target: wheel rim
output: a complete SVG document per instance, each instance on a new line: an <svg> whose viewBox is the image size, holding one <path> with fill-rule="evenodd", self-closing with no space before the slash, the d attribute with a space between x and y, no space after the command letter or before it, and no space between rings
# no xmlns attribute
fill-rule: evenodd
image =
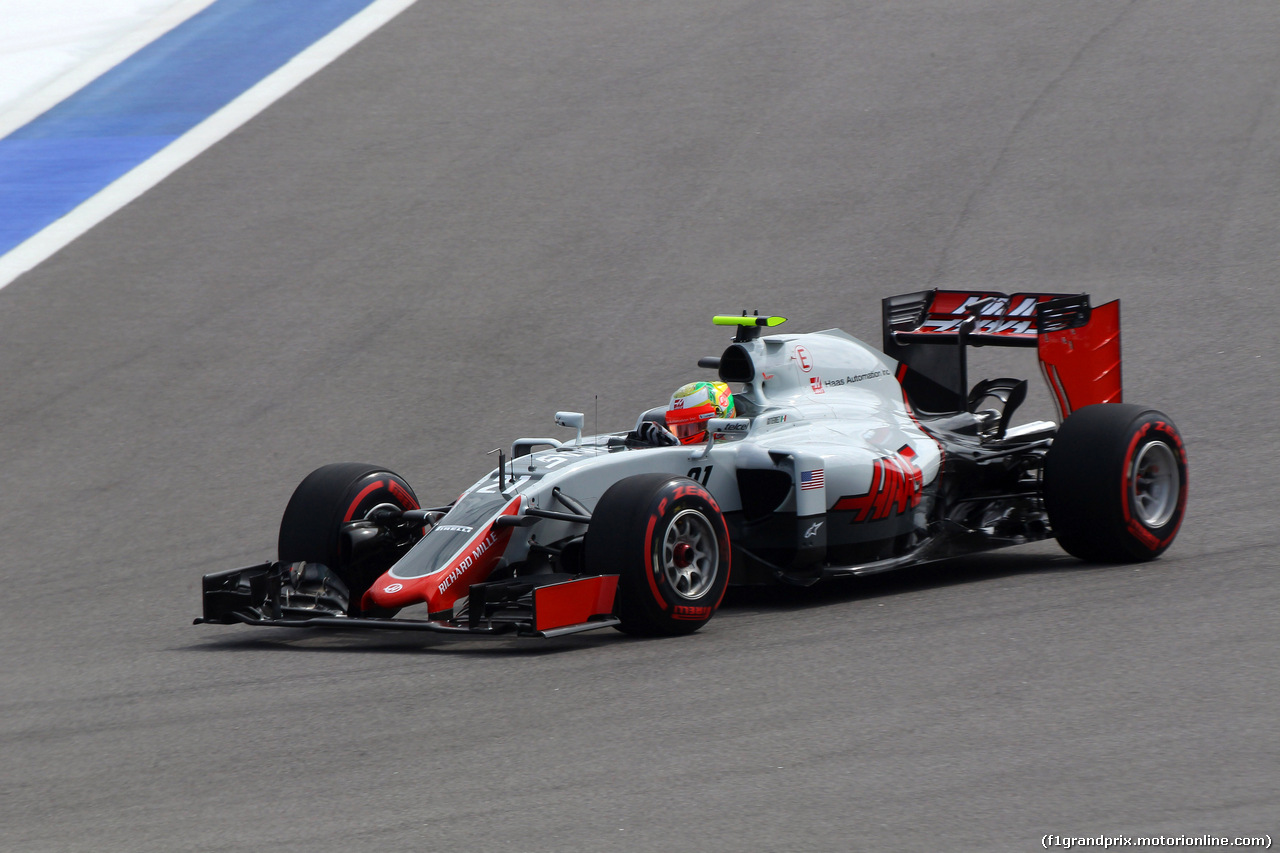
<svg viewBox="0 0 1280 853"><path fill-rule="evenodd" d="M1161 527L1168 523L1175 513L1180 495L1180 481L1176 456L1168 444L1158 441L1152 441L1143 446L1134 461L1130 479L1129 500L1137 517L1145 527L1153 529Z"/></svg>
<svg viewBox="0 0 1280 853"><path fill-rule="evenodd" d="M659 567L671 589L680 597L691 601L699 599L714 585L717 576L719 559L718 542L713 527L703 514L695 510L683 510L674 517L667 527L663 540Z"/></svg>

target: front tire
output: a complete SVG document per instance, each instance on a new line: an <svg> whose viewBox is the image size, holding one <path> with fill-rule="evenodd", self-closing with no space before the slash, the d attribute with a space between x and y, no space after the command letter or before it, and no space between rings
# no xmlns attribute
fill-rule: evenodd
<svg viewBox="0 0 1280 853"><path fill-rule="evenodd" d="M666 474L644 474L627 478L611 486L597 502L585 540L585 559L589 572L620 575L614 612L622 622L617 628L626 633L645 636L681 635L694 632L712 618L727 588L730 566L730 545L727 527L715 499L703 487L688 478Z"/></svg>
<svg viewBox="0 0 1280 853"><path fill-rule="evenodd" d="M349 541L342 535L345 524L367 518L374 509L385 508L404 510L421 508L416 495L405 479L378 466L362 463L334 463L317 469L303 479L290 498L281 521L278 544L278 557L281 562L312 562L324 564L347 585L350 596L348 611L350 615L360 615L360 599L376 579L398 559L413 542L403 536L387 535L380 546L355 559L350 552Z"/></svg>
<svg viewBox="0 0 1280 853"><path fill-rule="evenodd" d="M1182 439L1174 423L1161 412L1130 404L1101 404L1083 407L1067 417L1044 460L1044 502L1055 534L1064 550L1083 560L1095 562L1131 562L1152 560L1164 552L1175 539L1184 515L1187 493L1187 457Z"/></svg>

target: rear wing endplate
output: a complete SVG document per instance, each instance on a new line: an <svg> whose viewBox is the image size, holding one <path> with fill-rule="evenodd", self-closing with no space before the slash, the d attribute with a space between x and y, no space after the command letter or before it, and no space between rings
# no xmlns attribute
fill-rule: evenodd
<svg viewBox="0 0 1280 853"><path fill-rule="evenodd" d="M968 403L967 346L1037 347L1041 368L1063 418L1082 405L1122 401L1119 301L1092 308L1088 294L1032 293L1006 293L991 291L958 291L934 289L885 298L882 303L885 354L900 362L899 379L911 404L922 411L940 413L964 411Z"/></svg>

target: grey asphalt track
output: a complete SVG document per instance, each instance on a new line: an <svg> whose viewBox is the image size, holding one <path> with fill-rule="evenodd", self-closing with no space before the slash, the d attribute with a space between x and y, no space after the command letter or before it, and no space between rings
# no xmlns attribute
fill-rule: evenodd
<svg viewBox="0 0 1280 853"><path fill-rule="evenodd" d="M899 851L1040 849L1042 835L1272 835L1280 831L1280 738L1275 501L1280 485L1276 282L1280 272L1280 6L1272 0L921 0L421 2L222 143L1 293L0 566L0 848L16 851ZM326 461L374 461L403 473L426 499L449 500L516 436L553 434L552 411L574 408L615 429L699 373L693 362L724 347L708 316L747 308L786 315L797 330L837 326L876 342L879 297L928 286L1066 290L1123 300L1126 398L1163 408L1184 430L1192 465L1190 511L1178 543L1153 565L1108 567L1079 564L1048 544L808 592L736 593L703 632L674 641L636 641L605 631L549 643L491 643L195 626L200 574L272 558L278 518L297 480Z"/></svg>

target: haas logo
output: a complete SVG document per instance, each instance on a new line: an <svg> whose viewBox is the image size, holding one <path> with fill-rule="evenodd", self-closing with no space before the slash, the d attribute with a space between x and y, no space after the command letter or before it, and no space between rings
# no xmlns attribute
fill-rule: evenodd
<svg viewBox="0 0 1280 853"><path fill-rule="evenodd" d="M923 481L923 472L915 460L916 454L909 446L905 445L893 455L875 460L869 491L863 495L842 497L834 506L833 510L854 512L854 522L886 519L891 515L900 515L919 504Z"/></svg>

